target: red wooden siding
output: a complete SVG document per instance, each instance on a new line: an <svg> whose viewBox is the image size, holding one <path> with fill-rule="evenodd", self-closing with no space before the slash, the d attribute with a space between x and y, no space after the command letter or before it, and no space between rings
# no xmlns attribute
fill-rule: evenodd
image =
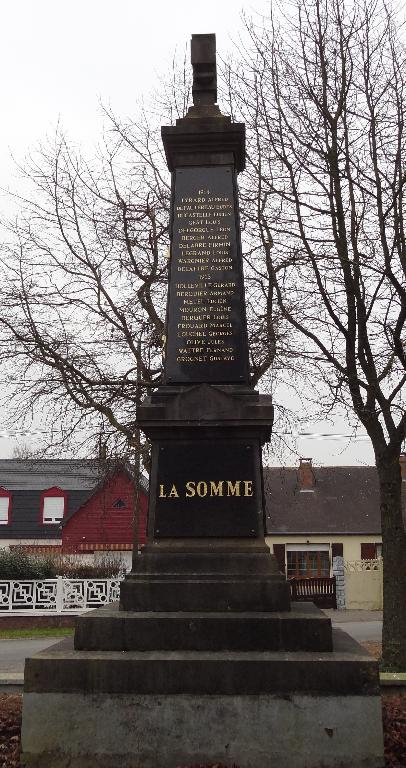
<svg viewBox="0 0 406 768"><path fill-rule="evenodd" d="M9 550L22 550L28 554L40 554L60 553L62 550L62 546L58 544L59 545L35 544L13 544L9 546Z"/></svg>
<svg viewBox="0 0 406 768"><path fill-rule="evenodd" d="M107 549L129 549L133 539L133 517L134 487L128 475L124 472L119 472L108 480L105 485L88 499L65 524L62 530L62 547L64 552L79 552ZM138 526L139 536L139 544L144 544L145 540L147 505L147 498L145 492L141 490L139 500ZM124 506L114 506L118 500L124 501Z"/></svg>

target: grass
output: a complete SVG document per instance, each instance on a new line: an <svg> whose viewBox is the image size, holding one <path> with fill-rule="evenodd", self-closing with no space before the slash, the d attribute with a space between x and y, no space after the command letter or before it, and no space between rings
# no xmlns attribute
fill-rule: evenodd
<svg viewBox="0 0 406 768"><path fill-rule="evenodd" d="M40 628L15 629L5 630L0 630L0 639L24 639L31 638L29 639L46 638L58 638L73 635L75 629L67 627L46 627Z"/></svg>

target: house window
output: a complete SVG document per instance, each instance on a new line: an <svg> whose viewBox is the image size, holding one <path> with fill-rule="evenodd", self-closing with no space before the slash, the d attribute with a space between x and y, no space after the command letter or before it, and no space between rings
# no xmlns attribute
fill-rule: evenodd
<svg viewBox="0 0 406 768"><path fill-rule="evenodd" d="M361 543L360 547L361 549L361 560L368 559L375 559L382 556L382 544L377 542L378 543Z"/></svg>
<svg viewBox="0 0 406 768"><path fill-rule="evenodd" d="M287 550L287 574L288 578L299 577L303 577L330 576L330 558L328 549L324 550L318 549L305 549L295 550Z"/></svg>
<svg viewBox="0 0 406 768"><path fill-rule="evenodd" d="M56 524L62 521L65 514L66 506L66 493L59 488L51 488L43 493L41 499L41 515L43 524Z"/></svg>
<svg viewBox="0 0 406 768"><path fill-rule="evenodd" d="M7 525L10 523L11 511L11 494L3 488L0 488L0 525Z"/></svg>
<svg viewBox="0 0 406 768"><path fill-rule="evenodd" d="M114 502L113 507L113 508L118 509L122 509L126 507L126 505L124 501L120 498L119 498Z"/></svg>

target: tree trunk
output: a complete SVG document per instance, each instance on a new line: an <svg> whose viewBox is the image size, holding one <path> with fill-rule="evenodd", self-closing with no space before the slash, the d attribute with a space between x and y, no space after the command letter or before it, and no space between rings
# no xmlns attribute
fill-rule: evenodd
<svg viewBox="0 0 406 768"><path fill-rule="evenodd" d="M402 512L401 491L401 475L398 455L389 459L386 457L378 459L377 464L380 486L380 504L381 510L384 570L383 575L383 631L382 640L383 644L382 661L384 669L406 670L406 535Z"/></svg>

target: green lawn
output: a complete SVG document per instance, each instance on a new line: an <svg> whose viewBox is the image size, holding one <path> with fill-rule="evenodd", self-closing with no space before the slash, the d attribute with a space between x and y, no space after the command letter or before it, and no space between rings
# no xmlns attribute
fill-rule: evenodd
<svg viewBox="0 0 406 768"><path fill-rule="evenodd" d="M10 639L39 638L43 637L56 638L68 636L72 635L74 632L74 628L64 627L58 627L52 628L48 627L42 628L34 627L29 629L20 629L0 630L0 639Z"/></svg>

